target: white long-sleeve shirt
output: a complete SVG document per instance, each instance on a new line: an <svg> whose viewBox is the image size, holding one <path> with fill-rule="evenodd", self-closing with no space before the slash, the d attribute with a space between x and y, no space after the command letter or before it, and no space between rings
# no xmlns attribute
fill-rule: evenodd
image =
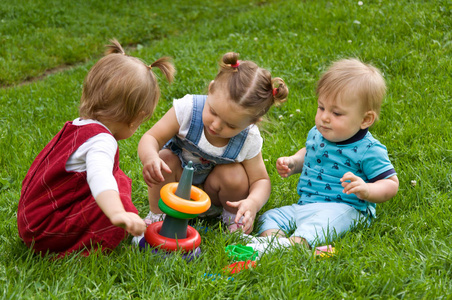
<svg viewBox="0 0 452 300"><path fill-rule="evenodd" d="M94 199L102 192L108 190L114 190L119 192L118 186L113 174L114 160L118 146L116 139L112 135L105 133L101 133L90 138L73 153L66 162L66 171L82 172L87 171L87 181ZM78 118L73 121L73 125L82 126L94 123L99 124L108 129L105 125L95 120L83 120Z"/></svg>

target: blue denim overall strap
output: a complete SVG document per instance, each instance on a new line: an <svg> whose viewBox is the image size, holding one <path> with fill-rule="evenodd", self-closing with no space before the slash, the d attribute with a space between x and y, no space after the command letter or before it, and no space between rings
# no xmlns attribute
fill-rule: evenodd
<svg viewBox="0 0 452 300"><path fill-rule="evenodd" d="M198 145L201 136L204 129L204 125L202 121L202 114L207 95L193 95L193 113L191 122L189 130L185 138L192 142L196 145ZM240 152L248 134L249 128L248 126L246 129L242 131L237 135L233 137L229 140L228 144L224 152L221 156L223 158L228 158L233 160L237 157Z"/></svg>
<svg viewBox="0 0 452 300"><path fill-rule="evenodd" d="M201 136L204 129L204 125L202 119L202 114L204 106L207 96L205 95L193 95L193 103L192 116L190 126L187 134L185 138L187 139L196 145L198 145Z"/></svg>
<svg viewBox="0 0 452 300"><path fill-rule="evenodd" d="M203 95L193 95L193 112L189 130L185 138L182 138L176 135L164 146L169 149L174 153L179 156L183 168L189 162L184 159L182 153L184 150L202 159L203 163L195 163L193 166L195 172L193 180L193 184L198 184L204 182L204 181L212 169L218 164L225 164L234 163L236 158L240 152L248 134L250 128L247 128L229 140L229 142L224 152L221 156L212 155L199 148L198 144L205 126L202 121L202 113L207 96Z"/></svg>

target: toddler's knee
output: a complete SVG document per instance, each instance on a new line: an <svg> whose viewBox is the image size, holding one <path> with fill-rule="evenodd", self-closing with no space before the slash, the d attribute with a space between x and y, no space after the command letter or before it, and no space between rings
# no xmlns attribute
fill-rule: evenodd
<svg viewBox="0 0 452 300"><path fill-rule="evenodd" d="M167 149L164 149L159 152L159 154L160 158L173 170L174 168L178 166L180 167L181 166L181 162L178 156L174 154L171 150Z"/></svg>
<svg viewBox="0 0 452 300"><path fill-rule="evenodd" d="M236 190L248 190L249 187L248 178L245 172L238 172L230 171L233 169L230 169L221 176L221 180L222 184L225 188Z"/></svg>

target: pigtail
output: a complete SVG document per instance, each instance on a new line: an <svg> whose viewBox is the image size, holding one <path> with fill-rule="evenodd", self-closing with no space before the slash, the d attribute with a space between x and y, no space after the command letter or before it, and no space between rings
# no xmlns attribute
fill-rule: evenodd
<svg viewBox="0 0 452 300"><path fill-rule="evenodd" d="M287 95L288 97L289 92L288 88L282 78L276 77L277 78L272 78L272 85L273 87L272 94L274 102L275 105L279 105L287 100Z"/></svg>
<svg viewBox="0 0 452 300"><path fill-rule="evenodd" d="M285 83L281 78L272 78L271 73L267 70L259 67L256 63L249 61L238 60L240 54L233 52L225 53L219 63L220 69L216 77L209 86L209 93L214 93L217 86L224 89L224 92L228 93L229 99L233 101L244 108L252 110L253 118L253 122L257 122L261 116L265 115L273 105L278 105L286 101L288 94L288 88Z"/></svg>
<svg viewBox="0 0 452 300"><path fill-rule="evenodd" d="M100 121L121 122L129 125L136 122L143 122L151 117L158 102L160 97L160 91L156 76L152 71L153 66L159 68L169 81L172 82L175 74L175 69L169 57L164 57L157 60L153 63L149 65L139 58L127 55L121 45L116 39L112 39L106 47L105 56L98 61L91 69L85 79L82 94L79 111L82 118L99 120Z"/></svg>
<svg viewBox="0 0 452 300"><path fill-rule="evenodd" d="M107 55L112 54L121 54L126 55L125 51L124 50L120 44L116 39L113 39L109 41L111 44L105 46L107 49L105 54Z"/></svg>
<svg viewBox="0 0 452 300"><path fill-rule="evenodd" d="M149 66L151 70L154 66L160 69L170 83L173 81L175 72L175 68L171 61L171 57L162 57L157 60Z"/></svg>
<svg viewBox="0 0 452 300"><path fill-rule="evenodd" d="M220 73L221 71L232 72L238 72L238 70L240 63L238 59L240 54L232 52L227 52L223 57L219 64L220 64Z"/></svg>
<svg viewBox="0 0 452 300"><path fill-rule="evenodd" d="M155 62L148 66L151 70L154 66L160 69L170 83L173 81L175 73L175 68L171 61L171 57L162 57L155 61ZM125 51L124 50L120 44L116 39L113 39L109 41L112 44L107 45L106 55L113 54L121 54L126 55Z"/></svg>

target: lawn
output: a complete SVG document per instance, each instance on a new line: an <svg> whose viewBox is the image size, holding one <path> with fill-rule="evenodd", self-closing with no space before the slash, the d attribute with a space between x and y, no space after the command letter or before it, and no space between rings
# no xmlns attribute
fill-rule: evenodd
<svg viewBox="0 0 452 300"><path fill-rule="evenodd" d="M219 1L152 1L152 5L139 1L17 1L0 3L0 186L0 296L4 299L265 299L313 299L326 297L336 299L448 299L452 293L452 226L451 222L452 112L447 107L452 101L452 1L340 1ZM371 133L386 145L400 181L399 193L394 199L376 206L378 217L370 228L359 228L333 243L338 252L333 258L314 259L312 251L298 247L264 255L254 269L231 276L208 277L204 274L219 274L230 261L224 250L225 246L243 241L239 234L229 234L214 220L193 220L194 227L208 226L208 231L202 231L202 256L189 263L177 253L166 258L133 248L128 238L110 255L97 254L87 257L74 255L58 260L35 256L21 241L17 233L16 214L22 181L34 158L66 121L77 118L82 82L89 69L102 55L103 47L113 36L124 44L129 53L149 63L164 55L172 56L178 72L174 84L168 85L158 71L163 95L154 116L129 139L120 142L121 168L133 181L132 198L142 217L147 214L147 194L137 153L137 145L142 134L156 122L171 106L171 100L185 95L205 93L207 85L217 72L217 62L226 51L238 51L243 59L252 60L286 81L290 90L288 101L281 107L272 109L262 127L264 142L263 156L272 181L272 195L259 214L271 208L296 202L296 175L286 179L279 178L274 166L279 156L292 154L304 145L306 134L313 125L316 108L315 85L321 74L332 61L347 57L357 57L381 69L387 82L388 90L379 122L371 128Z"/></svg>

